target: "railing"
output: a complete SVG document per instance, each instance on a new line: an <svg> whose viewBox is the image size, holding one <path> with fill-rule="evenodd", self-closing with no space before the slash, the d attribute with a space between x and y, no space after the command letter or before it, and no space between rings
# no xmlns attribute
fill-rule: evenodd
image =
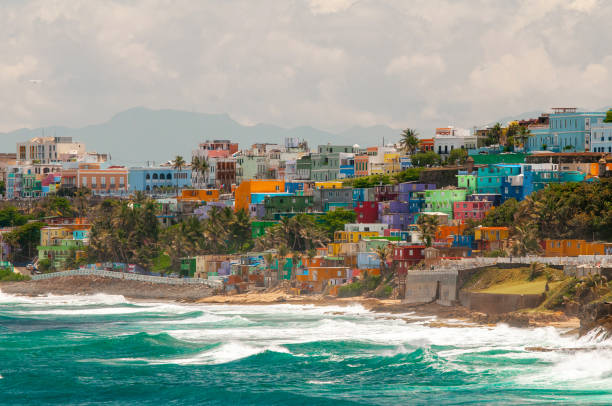
<svg viewBox="0 0 612 406"><path fill-rule="evenodd" d="M555 265L560 266L571 265L575 266L584 265L599 265L612 267L612 255L585 255L576 257L540 257L536 256L518 257L495 257L469 258L458 260L444 260L430 268L423 268L423 270L440 272L453 271L489 266L500 264L520 264L529 265L534 262L537 262L546 265ZM417 272L418 268L413 270Z"/></svg>
<svg viewBox="0 0 612 406"><path fill-rule="evenodd" d="M220 281L194 278L173 278L145 275L102 270L88 269L77 269L37 275L32 275L32 280L42 280L68 276L94 276L109 277L118 279L131 280L154 283L177 285L205 285L209 287L217 287L222 284Z"/></svg>

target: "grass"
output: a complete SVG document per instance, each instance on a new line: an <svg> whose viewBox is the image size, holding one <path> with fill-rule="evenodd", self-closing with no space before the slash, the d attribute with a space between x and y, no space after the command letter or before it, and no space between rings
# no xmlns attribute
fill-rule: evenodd
<svg viewBox="0 0 612 406"><path fill-rule="evenodd" d="M531 281L526 281L522 282L520 281L497 284L481 290L473 290L474 292L504 294L540 294L545 292L546 278L541 278ZM554 289L561 282L549 282L549 289Z"/></svg>
<svg viewBox="0 0 612 406"><path fill-rule="evenodd" d="M542 275L533 280L529 280L530 274L530 267L503 269L493 267L484 270L477 273L467 282L463 288L473 292L503 294L539 294L545 292L546 279L546 275L553 277L548 287L551 291L555 289L565 277L562 271L550 268L544 270Z"/></svg>
<svg viewBox="0 0 612 406"><path fill-rule="evenodd" d="M155 272L162 272L170 268L171 264L171 257L166 254L161 254L154 258L153 263L152 270Z"/></svg>

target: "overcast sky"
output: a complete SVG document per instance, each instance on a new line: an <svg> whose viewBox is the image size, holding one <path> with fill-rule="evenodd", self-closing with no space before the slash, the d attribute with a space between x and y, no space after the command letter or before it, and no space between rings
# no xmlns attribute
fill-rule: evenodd
<svg viewBox="0 0 612 406"><path fill-rule="evenodd" d="M0 4L0 130L55 125L79 126L103 122L119 111L132 107L169 108L210 113L226 113L246 125L262 122L287 126L309 125L335 131L358 125L386 124L397 128L411 126L426 134L437 126L452 124L467 127L483 124L500 117L557 106L603 107L612 101L612 4L609 0L539 1L289 0L144 1L2 0Z"/></svg>

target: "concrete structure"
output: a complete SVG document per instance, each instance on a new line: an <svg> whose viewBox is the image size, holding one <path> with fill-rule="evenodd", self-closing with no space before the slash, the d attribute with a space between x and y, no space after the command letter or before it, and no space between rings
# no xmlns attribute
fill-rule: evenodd
<svg viewBox="0 0 612 406"><path fill-rule="evenodd" d="M251 202L251 195L254 193L282 193L285 189L285 182L282 180L245 180L235 189L235 209L238 210L242 209L248 212Z"/></svg>
<svg viewBox="0 0 612 406"><path fill-rule="evenodd" d="M129 172L127 168L120 166L112 166L102 169L99 164L80 164L77 170L77 183L78 187L82 187L89 188L93 194L102 195L112 195L119 196L128 194L128 180Z"/></svg>
<svg viewBox="0 0 612 406"><path fill-rule="evenodd" d="M591 128L591 133L590 137L591 141L591 151L596 152L603 152L612 153L612 123L600 123L602 124L592 125Z"/></svg>
<svg viewBox="0 0 612 406"><path fill-rule="evenodd" d="M341 145L328 145L320 145L316 153L311 154L312 165L311 174L311 179L317 181L326 181L338 179L340 178L340 153L353 153L354 151L353 146Z"/></svg>
<svg viewBox="0 0 612 406"><path fill-rule="evenodd" d="M75 161L86 153L84 143L73 142L72 137L37 137L25 142L18 142L16 155L17 161L21 163L26 162L51 163Z"/></svg>

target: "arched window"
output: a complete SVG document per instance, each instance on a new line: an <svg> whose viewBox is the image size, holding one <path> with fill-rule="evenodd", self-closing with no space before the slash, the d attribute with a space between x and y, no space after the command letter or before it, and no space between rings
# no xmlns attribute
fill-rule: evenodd
<svg viewBox="0 0 612 406"><path fill-rule="evenodd" d="M167 180L171 180L172 179L172 175L171 174L167 174L166 178Z"/></svg>
<svg viewBox="0 0 612 406"><path fill-rule="evenodd" d="M153 179L156 180L158 179L158 174L154 173L153 175Z"/></svg>
<svg viewBox="0 0 612 406"><path fill-rule="evenodd" d="M146 191L150 191L150 187L148 184L146 187ZM147 176L149 176L148 174Z"/></svg>
<svg viewBox="0 0 612 406"><path fill-rule="evenodd" d="M49 173L49 168L44 168L43 171L44 174Z"/></svg>
<svg viewBox="0 0 612 406"><path fill-rule="evenodd" d="M160 181L161 180L165 180L165 176L162 172L159 176Z"/></svg>
<svg viewBox="0 0 612 406"><path fill-rule="evenodd" d="M147 179L145 180L150 180L151 177L149 173L147 173L145 178Z"/></svg>

